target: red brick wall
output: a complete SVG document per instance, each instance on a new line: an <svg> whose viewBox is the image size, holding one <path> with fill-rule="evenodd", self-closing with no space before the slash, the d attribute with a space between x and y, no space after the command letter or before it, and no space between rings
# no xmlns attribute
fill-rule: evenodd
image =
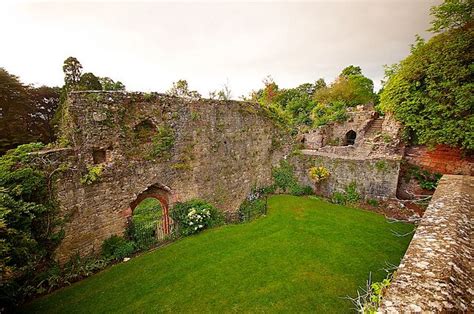
<svg viewBox="0 0 474 314"><path fill-rule="evenodd" d="M474 154L463 153L460 149L442 145L438 145L435 149L430 149L425 146L417 146L407 147L405 153L405 157L409 163L417 165L433 172L438 172L444 174L453 174L474 175Z"/></svg>

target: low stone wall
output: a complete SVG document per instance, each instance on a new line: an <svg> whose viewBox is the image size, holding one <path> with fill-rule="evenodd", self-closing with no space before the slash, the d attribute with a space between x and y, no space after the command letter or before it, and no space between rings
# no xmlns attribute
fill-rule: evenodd
<svg viewBox="0 0 474 314"><path fill-rule="evenodd" d="M398 178L400 167L400 158L363 158L351 157L342 155L328 154L312 150L303 150L301 155L294 156L289 160L294 166L296 176L301 183L306 185L315 186L309 177L308 171L311 167L318 166L322 166L328 169L330 174L329 178L316 186L316 193L330 198L334 192L343 192L346 186L354 182L356 183L358 192L363 198L388 199L396 196ZM345 149L352 149L350 146Z"/></svg>
<svg viewBox="0 0 474 314"><path fill-rule="evenodd" d="M445 175L440 181L438 187L426 212L397 271L393 282L388 290L379 311L385 313L428 312L463 312L472 313L474 309L474 286L472 261L473 255L473 241L474 177L469 176Z"/></svg>

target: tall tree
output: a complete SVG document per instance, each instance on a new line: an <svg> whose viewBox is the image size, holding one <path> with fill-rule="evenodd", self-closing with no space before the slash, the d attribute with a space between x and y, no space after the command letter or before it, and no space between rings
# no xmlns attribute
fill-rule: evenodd
<svg viewBox="0 0 474 314"><path fill-rule="evenodd" d="M68 89L74 89L79 83L81 78L82 70L82 66L80 62L74 57L69 57L64 61L63 66L63 71L65 75L64 79L65 83L65 87Z"/></svg>

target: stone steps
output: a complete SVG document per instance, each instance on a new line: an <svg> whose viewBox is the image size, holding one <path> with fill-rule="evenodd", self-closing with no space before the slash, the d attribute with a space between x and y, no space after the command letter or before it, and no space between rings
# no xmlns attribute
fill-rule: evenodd
<svg viewBox="0 0 474 314"><path fill-rule="evenodd" d="M377 118L377 119L373 121L373 122L365 134L365 137L366 139L373 138L382 132L382 126L384 119L385 118Z"/></svg>

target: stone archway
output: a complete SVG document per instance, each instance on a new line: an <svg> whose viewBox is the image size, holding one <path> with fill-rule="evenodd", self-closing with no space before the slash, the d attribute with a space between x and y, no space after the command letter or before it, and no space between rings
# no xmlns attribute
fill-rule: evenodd
<svg viewBox="0 0 474 314"><path fill-rule="evenodd" d="M345 146L352 145L354 145L356 140L357 134L354 130L351 130L347 132L345 136L344 143Z"/></svg>
<svg viewBox="0 0 474 314"><path fill-rule="evenodd" d="M156 184L149 187L144 191L138 195L134 201L132 201L126 215L127 220L131 218L134 210L142 201L148 198L153 198L159 201L161 205L163 213L162 216L162 222L163 230L166 235L170 234L171 230L170 226L171 224L171 220L169 214L169 210L171 199L172 193L170 188L159 184Z"/></svg>

